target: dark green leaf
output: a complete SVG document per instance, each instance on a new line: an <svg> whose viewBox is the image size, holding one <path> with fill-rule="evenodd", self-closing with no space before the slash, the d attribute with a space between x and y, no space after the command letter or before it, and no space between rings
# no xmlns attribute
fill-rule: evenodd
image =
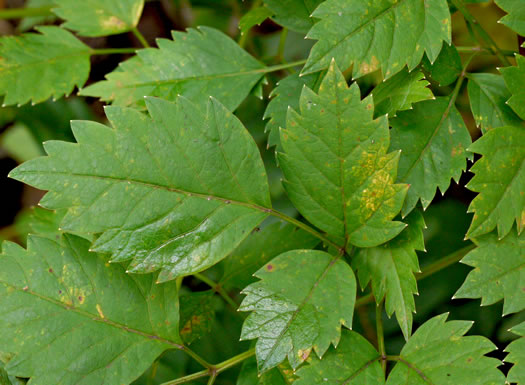
<svg viewBox="0 0 525 385"><path fill-rule="evenodd" d="M483 133L493 128L508 125L520 124L520 119L506 103L511 95L505 85L503 78L499 75L484 73L467 74L469 80L468 85L468 94L473 115L478 126L481 127Z"/></svg>
<svg viewBox="0 0 525 385"><path fill-rule="evenodd" d="M523 119L525 119L525 87L523 86L525 83L525 57L520 55L516 55L517 66L501 68L500 71L508 88L512 95L508 102L509 106Z"/></svg>
<svg viewBox="0 0 525 385"><path fill-rule="evenodd" d="M181 295L179 299L180 303L180 336L183 342L188 345L208 334L211 330L215 312L213 301L214 297L214 291L206 291L204 292L192 292L185 295Z"/></svg>
<svg viewBox="0 0 525 385"><path fill-rule="evenodd" d="M264 74L264 66L243 50L230 38L221 32L209 27L200 27L196 29L190 29L186 32L172 32L173 40L157 39L158 49L154 48L138 50L136 56L120 64L119 68L106 76L107 80L96 83L82 90L80 95L98 97L104 101L123 106L144 106L144 96L158 96L172 101L180 94L197 103L204 103L210 95L220 100L228 109L233 110L242 102Z"/></svg>
<svg viewBox="0 0 525 385"><path fill-rule="evenodd" d="M241 289L256 281L253 274L274 257L284 252L296 249L309 249L314 247L319 243L319 239L314 237L308 233L289 224L285 225L279 222L276 222L253 232L224 260L224 274L220 281L221 285L227 289L235 288Z"/></svg>
<svg viewBox="0 0 525 385"><path fill-rule="evenodd" d="M51 190L40 203L46 208L68 207L68 213L62 223L64 229L85 233L103 233L91 247L96 251L112 254L112 262L133 259L128 269L134 272L152 272L160 269L159 282L204 270L227 256L266 216L271 206L265 170L255 143L240 121L213 98L207 105L207 111L202 110L183 97L179 97L176 104L154 98L146 99L151 118L134 110L118 107L107 107L106 114L113 128L89 121L73 121L73 130L78 143L48 142L45 147L49 156L25 163L10 173L13 177L44 190Z"/></svg>
<svg viewBox="0 0 525 385"><path fill-rule="evenodd" d="M318 5L324 1L322 0L264 0L264 2L274 15L273 19L276 23L281 25L294 31L305 33L314 25L314 20L311 16Z"/></svg>
<svg viewBox="0 0 525 385"><path fill-rule="evenodd" d="M274 368L259 376L257 366L257 362L255 358L252 358L246 361L245 361L243 365L237 381L236 385L289 385L280 369L281 365L278 367Z"/></svg>
<svg viewBox="0 0 525 385"><path fill-rule="evenodd" d="M359 77L371 72L381 69L386 79L399 71L407 64L410 71L419 64L425 52L432 63L436 59L442 47L443 41L451 44L451 18L446 0L379 0L367 2L360 0L327 0L316 9L312 16L322 19L308 32L308 37L319 40L313 48L302 73L314 72L328 67L333 57L341 68L346 69L353 64L353 78Z"/></svg>
<svg viewBox="0 0 525 385"><path fill-rule="evenodd" d="M525 0L494 0L497 5L509 14L505 16L498 22L502 23L513 30L520 35L525 35Z"/></svg>
<svg viewBox="0 0 525 385"><path fill-rule="evenodd" d="M467 237L475 237L489 232L497 227L500 240L509 233L515 220L520 234L525 224L525 197L523 193L525 189L525 128L518 126L508 126L493 129L489 131L469 147L469 151L481 154L481 158L472 166L471 170L475 175L467 185L470 190L481 193L470 203L469 212L474 212L472 223L467 233Z"/></svg>
<svg viewBox="0 0 525 385"><path fill-rule="evenodd" d="M406 340L411 336L413 315L415 311L414 294L417 294L417 285L414 273L419 272L419 265L416 250L424 251L424 242L422 230L426 226L423 217L417 210L404 219L409 226L395 238L384 245L372 248L359 249L353 259L353 266L357 269L359 281L364 291L370 281L372 282L372 290L377 303L381 302L386 296L385 309L390 317L395 310L397 319Z"/></svg>
<svg viewBox="0 0 525 385"><path fill-rule="evenodd" d="M441 51L435 62L431 63L426 56L423 59L423 68L429 73L431 78L441 86L446 86L452 84L462 72L462 65L460 56L455 46L444 43Z"/></svg>
<svg viewBox="0 0 525 385"><path fill-rule="evenodd" d="M136 378L166 349L181 348L178 330L179 315L176 284L156 285L153 275L129 276L120 265L108 265L103 257L88 252L89 243L80 238L68 235L59 242L34 236L29 237L27 251L13 243L4 243L0 257L2 268L0 275L0 329L0 347L16 355L6 365L8 373L21 377L31 377L34 384L53 385L128 384Z"/></svg>
<svg viewBox="0 0 525 385"><path fill-rule="evenodd" d="M302 90L299 113L290 109L288 113L286 130L281 130L281 142L285 153L279 153L279 160L285 177L284 186L295 207L312 223L335 238L342 247L353 245L360 247L372 247L388 241L401 232L406 225L392 219L398 214L406 194L408 185L395 184L399 152L387 153L390 139L386 116L373 120L373 104L371 96L361 101L359 87L354 83L349 89L341 72L333 62L321 84L318 95L306 87Z"/></svg>
<svg viewBox="0 0 525 385"><path fill-rule="evenodd" d="M144 5L144 0L53 0L57 7L53 9L54 13L66 21L63 26L77 32L83 36L103 36L122 33L130 30L138 24Z"/></svg>
<svg viewBox="0 0 525 385"><path fill-rule="evenodd" d="M259 25L269 17L273 16L273 12L266 7L258 7L251 10L242 17L239 21L239 28L242 34L246 33L249 30L256 25Z"/></svg>
<svg viewBox="0 0 525 385"><path fill-rule="evenodd" d="M399 359L388 378L387 385L427 385L431 384L440 385L456 385L460 384L479 385L503 385L505 381L504 375L497 368L501 363L498 359L486 357L485 354L496 349L495 345L483 336L463 336L473 326L471 321L452 321L446 322L447 314L442 314L429 320L422 325L408 341L401 351Z"/></svg>
<svg viewBox="0 0 525 385"><path fill-rule="evenodd" d="M469 274L461 287L454 296L460 298L482 298L481 305L490 305L504 299L503 311L504 315L525 309L525 236L523 232L519 237L513 229L505 238L499 241L495 234L488 234L476 240L478 247L464 257L461 262L475 268Z"/></svg>
<svg viewBox="0 0 525 385"><path fill-rule="evenodd" d="M5 95L3 105L10 105L16 104L22 105L30 101L37 103L44 101L50 97L59 98L72 92L75 86L82 87L89 76L91 49L67 31L57 27L47 27L41 26L36 29L41 34L29 33L18 36L4 36L0 38L0 91L0 95Z"/></svg>
<svg viewBox="0 0 525 385"><path fill-rule="evenodd" d="M514 364L514 366L510 370L507 376L507 383L515 383L519 385L525 384L525 322L520 324L511 329L512 332L522 337L514 341L506 347L505 352L510 353L506 356L505 361Z"/></svg>
<svg viewBox="0 0 525 385"><path fill-rule="evenodd" d="M309 364L301 368L297 373L300 379L293 384L296 385L383 385L385 381L383 372L379 363L379 354L373 346L364 338L356 332L343 330L341 341L337 349L330 349L328 353L321 360L314 357L309 360Z"/></svg>
<svg viewBox="0 0 525 385"><path fill-rule="evenodd" d="M403 216L407 215L415 206L420 198L424 209L431 203L438 187L443 194L449 187L451 178L458 182L462 172L466 167L466 161L469 156L466 150L471 143L470 134L462 118L449 97L440 97L433 100L424 101L415 104L413 110L400 112L397 117L390 121L392 128L391 135L392 139L391 150L402 150L399 165L398 182L411 184L402 210Z"/></svg>
<svg viewBox="0 0 525 385"><path fill-rule="evenodd" d="M257 339L256 352L259 370L262 373L278 365L287 357L291 365L294 369L307 359L312 347L321 358L332 343L336 347L341 335L341 324L351 329L356 292L356 282L351 268L344 262L322 251L306 250L297 250L281 254L254 274L261 280L247 287L242 292L248 296L242 302L240 310L252 312L244 322L241 339Z"/></svg>

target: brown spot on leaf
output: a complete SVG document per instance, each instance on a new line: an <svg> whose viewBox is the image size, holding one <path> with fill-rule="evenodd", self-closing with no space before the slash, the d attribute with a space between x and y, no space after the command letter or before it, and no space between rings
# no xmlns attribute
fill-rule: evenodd
<svg viewBox="0 0 525 385"><path fill-rule="evenodd" d="M266 270L270 272L273 271L274 267L272 264L268 264L266 267Z"/></svg>

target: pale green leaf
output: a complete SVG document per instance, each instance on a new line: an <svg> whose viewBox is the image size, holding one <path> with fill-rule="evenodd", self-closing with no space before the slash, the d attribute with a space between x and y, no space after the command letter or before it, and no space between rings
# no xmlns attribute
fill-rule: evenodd
<svg viewBox="0 0 525 385"><path fill-rule="evenodd" d="M335 349L330 349L321 361L315 357L309 360L309 364L302 367L298 370L297 375L301 378L293 384L296 385L383 385L385 381L383 372L379 363L380 355L372 345L363 337L356 332L343 330L341 340L339 346Z"/></svg>
<svg viewBox="0 0 525 385"><path fill-rule="evenodd" d="M242 34L246 33L249 30L256 25L259 25L269 17L273 16L273 12L266 7L262 6L263 7L258 7L251 10L244 15L239 21L239 28Z"/></svg>
<svg viewBox="0 0 525 385"><path fill-rule="evenodd" d="M272 11L274 15L272 19L278 24L279 24L294 31L305 33L314 25L315 20L311 16L318 5L324 1L322 0L264 0L264 2L268 8Z"/></svg>
<svg viewBox="0 0 525 385"><path fill-rule="evenodd" d="M82 87L89 76L91 49L70 33L60 28L52 26L42 26L37 28L38 33L29 33L18 36L4 36L0 38L0 91L0 95L5 95L3 105L24 104L30 101L34 103L42 102L51 97L56 99L71 93L75 87Z"/></svg>
<svg viewBox="0 0 525 385"><path fill-rule="evenodd" d="M128 31L137 26L139 20L144 6L144 0L53 0L57 7L52 10L56 15L65 20L64 27L77 32L80 35L93 37L110 35L122 33Z"/></svg>
<svg viewBox="0 0 525 385"><path fill-rule="evenodd" d="M398 360L388 378L387 385L427 385L431 384L438 385L502 385L506 382L503 373L496 368L502 363L497 359L483 356L496 349L495 345L483 336L463 336L473 326L471 321L452 321L446 322L447 314L443 314L430 319L421 326L417 330L402 349Z"/></svg>
<svg viewBox="0 0 525 385"><path fill-rule="evenodd" d="M469 274L463 284L454 296L458 298L482 298L481 305L490 305L504 299L503 315L525 310L525 236L523 232L519 237L513 229L505 238L499 241L495 234L488 234L475 240L478 247L466 255L460 262L475 268Z"/></svg>
<svg viewBox="0 0 525 385"><path fill-rule="evenodd" d="M514 364L507 376L507 383L515 383L519 385L525 384L525 323L521 323L510 330L521 337L514 341L505 348L505 352L510 353L505 357L505 361Z"/></svg>
<svg viewBox="0 0 525 385"><path fill-rule="evenodd" d="M266 108L263 119L271 118L266 125L265 131L268 132L268 147L277 146L278 151L282 150L280 143L280 128L286 127L286 116L289 108L295 109L299 109L299 101L302 89L305 86L311 89L315 89L315 86L319 78L320 74L315 74L300 76L296 73L288 76L278 82L277 86L273 89L270 95L271 99Z"/></svg>
<svg viewBox="0 0 525 385"><path fill-rule="evenodd" d="M211 330L215 312L213 301L214 297L214 291L203 291L201 292L192 292L180 296L179 300L180 304L180 336L183 342L188 345L208 334Z"/></svg>
<svg viewBox="0 0 525 385"><path fill-rule="evenodd" d="M438 187L443 194L449 187L451 178L458 182L462 172L466 167L466 161L469 156L466 150L471 143L471 138L468 130L462 118L449 97L439 97L433 100L423 101L414 105L413 110L399 112L396 118L390 121L392 128L391 134L392 142L390 150L402 150L399 165L398 182L411 184L402 210L403 216L407 215L415 206L420 198L424 209L430 205Z"/></svg>
<svg viewBox="0 0 525 385"><path fill-rule="evenodd" d="M353 77L357 78L377 70L381 69L386 79L399 71L407 64L410 71L419 64L425 51L431 62L435 61L442 47L443 41L451 44L451 19L447 0L380 0L367 2L360 0L327 0L316 9L312 16L320 19L308 33L308 37L319 40L314 46L302 73L314 72L329 66L331 59L335 59L341 68L346 69L353 64Z"/></svg>
<svg viewBox="0 0 525 385"><path fill-rule="evenodd" d="M325 353L331 344L337 346L341 333L341 324L351 329L356 292L356 282L352 270L345 262L322 251L306 250L295 250L279 255L254 274L262 280L252 284L242 291L247 295L240 307L240 311L252 311L243 324L241 339L257 339L256 352L259 370L262 373L278 365L287 357L294 370L309 357L312 347L320 357Z"/></svg>
<svg viewBox="0 0 525 385"><path fill-rule="evenodd" d="M426 226L423 217L417 210L404 219L408 226L398 236L386 244L376 247L359 249L353 258L352 263L357 272L360 284L364 291L370 281L372 282L372 290L377 303L381 303L386 295L385 308L389 317L396 311L396 317L406 340L411 336L413 315L415 309L414 294L417 294L417 284L414 274L420 271L416 250L424 251L424 242L422 230Z"/></svg>
<svg viewBox="0 0 525 385"><path fill-rule="evenodd" d="M517 34L521 35L525 35L525 0L495 0L495 3L501 8L508 13L508 14L498 21L516 32Z"/></svg>
<svg viewBox="0 0 525 385"><path fill-rule="evenodd" d="M388 125L386 116L373 120L373 102L371 96L361 101L358 84L354 84L350 87L333 61L331 67L321 83L318 95L306 87L302 90L299 113L290 109L287 118L287 129L281 131L281 142L284 152L279 154L279 161L285 177L284 186L291 200L304 217L334 238L344 248L354 245L360 247L372 247L388 241L401 232L406 225L393 219L401 209L408 185L395 184L399 152L387 153L390 142Z"/></svg>
<svg viewBox="0 0 525 385"><path fill-rule="evenodd" d="M319 239L300 229L290 224L284 225L278 221L261 229L257 229L253 232L223 261L224 267L224 274L219 283L225 288L229 289L233 288L242 289L257 279L252 275L274 257L284 252L296 249L308 249L313 248L319 243Z"/></svg>
<svg viewBox="0 0 525 385"><path fill-rule="evenodd" d="M492 129L470 146L469 151L483 155L470 169L475 175L467 185L468 189L479 193L470 204L469 211L475 213L467 235L469 237L475 237L490 232L497 226L499 238L503 238L512 228L514 221L516 221L519 234L525 225L525 171L525 128L521 126L509 126Z"/></svg>
<svg viewBox="0 0 525 385"><path fill-rule="evenodd" d="M422 63L423 68L429 73L431 79L438 83L441 86L446 86L452 84L462 72L462 67L461 58L455 46L444 43L442 49L434 63L430 63L429 59L425 56Z"/></svg>
<svg viewBox="0 0 525 385"><path fill-rule="evenodd" d="M524 88L525 80L525 57L520 55L516 55L517 66L501 68L500 71L509 90L512 95L508 102L509 106L523 119L525 119L525 86Z"/></svg>
<svg viewBox="0 0 525 385"><path fill-rule="evenodd" d="M197 103L204 103L210 95L218 99L229 109L233 110L240 104L263 76L264 66L245 51L239 47L237 43L220 31L207 27L200 27L196 29L190 29L186 32L172 31L173 40L157 39L158 48L150 48L137 51L137 56L121 63L116 70L106 75L106 80L94 84L81 90L80 95L98 97L104 101L123 106L144 106L144 96L158 96L172 101L180 94Z"/></svg>
<svg viewBox="0 0 525 385"><path fill-rule="evenodd" d="M469 79L468 86L468 94L473 115L478 126L481 127L483 133L493 128L509 125L520 124L521 120L519 118L506 103L511 95L507 88L503 79L500 75L485 73L474 73L466 75Z"/></svg>
<svg viewBox="0 0 525 385"><path fill-rule="evenodd" d="M45 147L49 156L27 162L12 171L11 176L41 189L50 191L41 202L42 206L54 209L68 207L68 213L62 222L63 229L87 233L102 233L92 247L96 251L112 254L112 261L132 260L128 270L135 272L152 272L160 269L159 282L204 270L227 256L267 215L271 206L265 170L256 145L240 121L214 99L209 100L206 111L180 96L175 104L155 98L147 98L149 116L131 109L116 107L106 107L106 114L113 127L87 121L74 121L72 127L78 143L48 142Z"/></svg>
<svg viewBox="0 0 525 385"><path fill-rule="evenodd" d="M31 377L31 382L43 385L57 385L128 384L144 372L161 353L168 349L181 348L178 332L179 315L176 283L156 285L153 275L128 275L120 265L108 265L104 257L88 252L89 242L71 235L66 235L60 242L34 236L29 237L27 251L13 243L4 243L0 257L2 268L0 275L0 329L0 347L16 355L7 364L6 369L9 374L21 377Z"/></svg>
<svg viewBox="0 0 525 385"><path fill-rule="evenodd" d="M410 109L414 103L425 100L434 98L432 91L428 88L429 82L424 77L423 73L419 71L408 72L408 70L404 69L397 74L376 86L372 91L375 107L375 116L387 114L394 117L398 111Z"/></svg>

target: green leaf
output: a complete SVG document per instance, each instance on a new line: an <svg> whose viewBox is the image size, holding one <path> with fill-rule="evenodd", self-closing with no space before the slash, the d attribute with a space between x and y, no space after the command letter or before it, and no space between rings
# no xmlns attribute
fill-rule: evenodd
<svg viewBox="0 0 525 385"><path fill-rule="evenodd" d="M462 118L449 97L439 97L433 100L424 101L415 104L413 110L399 112L397 117L389 121L392 127L391 135L392 141L390 150L402 150L399 165L398 182L411 184L402 211L403 216L407 215L415 206L420 198L424 209L430 205L438 187L443 194L449 187L451 178L457 182L466 166L466 161L469 156L466 150L471 143L470 134Z"/></svg>
<svg viewBox="0 0 525 385"><path fill-rule="evenodd" d="M386 296L385 309L390 317L395 310L397 319L406 340L411 336L413 315L415 311L414 294L417 294L417 284L414 274L420 271L416 250L425 251L422 229L426 226L423 217L418 211L414 211L404 220L409 226L395 238L386 244L372 248L359 249L353 258L353 265L357 272L360 284L364 291L370 281L372 282L372 290L377 303L381 302Z"/></svg>
<svg viewBox="0 0 525 385"><path fill-rule="evenodd" d="M297 373L300 378L294 385L312 385L316 384L331 385L384 385L384 375L379 362L380 355L372 345L363 337L354 331L343 331L341 340L337 349L330 349L328 353L320 360L315 357L309 360L309 364L300 368Z"/></svg>
<svg viewBox="0 0 525 385"><path fill-rule="evenodd" d="M9 374L21 377L31 377L31 382L44 385L117 384L128 384L144 372L161 353L168 349L181 348L178 332L179 315L176 284L156 285L153 275L128 275L120 265L108 265L103 257L88 252L89 242L67 234L61 242L35 236L29 236L27 251L13 243L5 242L0 257L2 268L0 272L0 307L2 314L0 318L0 347L16 355L5 367Z"/></svg>
<svg viewBox="0 0 525 385"><path fill-rule="evenodd" d="M79 35L92 37L112 35L126 32L137 26L139 20L144 6L144 0L84 0L79 2L78 0L53 0L57 7L52 10L56 15L65 20L64 27L77 32Z"/></svg>
<svg viewBox="0 0 525 385"><path fill-rule="evenodd" d="M224 274L219 283L226 289L242 289L257 280L252 275L274 257L287 251L298 249L310 249L315 247L319 243L319 239L311 235L305 231L297 228L289 224L284 225L279 222L275 222L259 230L252 232L224 261Z"/></svg>
<svg viewBox="0 0 525 385"><path fill-rule="evenodd" d="M423 68L428 72L431 78L441 86L446 86L452 84L462 72L462 65L460 56L454 45L443 43L443 46L439 55L434 63L430 63L429 59L425 56L422 63Z"/></svg>
<svg viewBox="0 0 525 385"><path fill-rule="evenodd" d="M501 68L500 71L508 88L512 95L507 104L523 119L525 119L525 87L522 86L525 84L525 57L518 55L516 55L517 66Z"/></svg>
<svg viewBox="0 0 525 385"><path fill-rule="evenodd" d="M522 337L514 341L506 347L505 352L510 353L505 357L505 362L509 362L514 364L510 370L507 376L507 383L515 383L519 385L525 384L525 323L521 323L511 329L512 332Z"/></svg>
<svg viewBox="0 0 525 385"><path fill-rule="evenodd" d="M180 305L180 336L183 342L188 345L208 334L211 330L215 312L213 301L214 297L214 291L204 291L202 292L191 292L185 295L181 295L179 299Z"/></svg>
<svg viewBox="0 0 525 385"><path fill-rule="evenodd" d="M351 329L356 293L356 284L354 275L350 267L344 262L322 251L306 250L296 250L281 254L254 274L261 280L244 289L242 293L247 295L240 307L240 311L252 311L245 321L242 330L241 339L257 339L256 352L259 370L262 373L278 365L287 357L294 370L309 357L312 347L320 357L327 351L331 343L337 347L341 332L341 324Z"/></svg>
<svg viewBox="0 0 525 385"><path fill-rule="evenodd" d="M251 359L244 361L241 371L237 380L236 385L289 385L289 383L286 379L285 375L280 371L280 366L272 369L259 376L257 368L257 362L255 358L249 358Z"/></svg>
<svg viewBox="0 0 525 385"><path fill-rule="evenodd" d="M96 251L111 254L114 262L132 259L129 270L143 273L161 270L158 278L160 282L204 270L224 258L267 216L271 206L265 170L255 143L240 121L214 99L209 100L206 112L183 97L179 97L176 104L150 97L146 100L150 117L135 110L118 107L106 107L106 114L113 128L93 122L77 121L71 124L78 143L48 142L45 147L49 156L35 159L20 166L11 173L12 177L39 188L50 191L40 203L49 209L68 207L68 213L62 223L63 229L87 233L102 233L91 248Z"/></svg>
<svg viewBox="0 0 525 385"><path fill-rule="evenodd" d="M47 16L36 16L26 17L20 20L20 22L17 27L19 31L25 31L29 30L35 26L47 23L53 23L56 19L55 15L51 13ZM31 8L50 7L55 4L54 0L29 0L25 2L25 8Z"/></svg>
<svg viewBox="0 0 525 385"><path fill-rule="evenodd" d="M210 95L220 100L228 109L233 110L241 103L264 74L264 66L242 49L230 38L221 32L207 27L200 27L196 29L190 29L186 32L172 32L173 40L157 39L158 48L139 49L136 56L120 64L116 70L106 75L107 80L96 83L82 90L79 95L98 97L104 101L123 106L144 106L144 96L158 96L172 101L180 94L197 103L204 103Z"/></svg>
<svg viewBox="0 0 525 385"><path fill-rule="evenodd" d="M277 146L277 150L281 151L280 138L279 129L286 127L286 116L289 108L295 109L299 109L299 100L303 86L305 86L313 90L321 74L313 74L304 76L300 76L296 72L279 81L277 85L270 94L271 100L268 104L264 114L263 119L271 118L266 125L265 131L268 132L268 147Z"/></svg>
<svg viewBox="0 0 525 385"><path fill-rule="evenodd" d="M4 106L16 104L21 105L31 101L35 103L42 102L51 97L58 98L71 93L75 86L82 87L87 80L89 74L91 49L70 33L60 28L50 26L46 27L42 26L36 28L40 34L29 33L18 36L4 36L0 38L0 95L4 95Z"/></svg>
<svg viewBox="0 0 525 385"><path fill-rule="evenodd" d="M413 104L420 101L434 98L431 90L426 86L430 84L424 77L423 73L419 71L414 71L410 72L404 69L392 77L381 83L372 90L372 93L375 105L375 111L374 116L380 116L386 114L390 116L395 116L398 111L411 109Z"/></svg>
<svg viewBox="0 0 525 385"><path fill-rule="evenodd" d="M273 16L273 12L266 7L258 7L251 10L243 16L239 21L239 28L242 34L246 33L249 30L256 25L259 25L269 17Z"/></svg>
<svg viewBox="0 0 525 385"><path fill-rule="evenodd" d="M319 4L325 0L264 0L264 2L268 8L272 11L274 15L272 19L278 24L297 32L306 33L314 24L314 20L311 16L312 14Z"/></svg>
<svg viewBox="0 0 525 385"><path fill-rule="evenodd" d="M495 0L495 3L501 8L509 14L499 20L500 23L502 23L513 30L519 35L525 35L525 0Z"/></svg>
<svg viewBox="0 0 525 385"><path fill-rule="evenodd" d="M470 227L467 233L467 237L476 237L491 231L497 227L500 240L507 235L516 221L519 235L525 225L525 197L523 193L525 189L525 129L520 126L509 126L492 129L470 146L469 151L483 155L470 169L475 175L466 186L471 190L480 193L470 204L468 211L475 213Z"/></svg>
<svg viewBox="0 0 525 385"><path fill-rule="evenodd" d="M285 153L279 153L279 161L285 177L284 186L291 200L302 215L312 223L335 238L344 249L351 244L360 247L372 247L388 241L401 232L406 225L393 219L401 208L408 186L395 183L399 152L387 153L390 139L386 115L373 121L373 102L371 97L360 100L359 86L354 83L349 89L338 67L333 62L322 82L318 94L305 87L301 94L300 113L289 110L287 118L287 130L281 130L281 142Z"/></svg>
<svg viewBox="0 0 525 385"><path fill-rule="evenodd" d="M399 359L388 378L387 385L426 385L430 384L443 385L456 385L460 384L479 385L502 385L505 381L504 375L496 368L502 363L497 359L484 356L488 352L495 350L496 346L485 337L463 335L473 326L471 321L452 321L446 322L447 314L443 314L430 319L421 326L408 341L401 351Z"/></svg>
<svg viewBox="0 0 525 385"><path fill-rule="evenodd" d="M461 262L474 268L467 277L465 281L454 296L458 298L482 298L481 305L490 305L504 299L503 315L525 310L525 236L523 232L519 237L513 229L505 238L499 241L495 234L488 234L476 240L478 247L466 255Z"/></svg>
<svg viewBox="0 0 525 385"><path fill-rule="evenodd" d="M307 37L319 40L312 49L302 73L310 73L328 67L333 57L341 68L345 69L353 64L353 78L360 77L381 68L385 78L391 77L407 64L410 71L417 66L426 52L431 62L435 61L442 47L442 42L451 43L451 19L447 0L381 0L366 2L359 0L327 0L316 9L312 16L322 19L312 27Z"/></svg>
<svg viewBox="0 0 525 385"><path fill-rule="evenodd" d="M473 115L478 126L481 127L483 133L493 128L509 125L520 124L521 120L519 118L505 102L512 96L506 87L503 78L499 75L484 73L467 74L469 80L468 85L468 94Z"/></svg>

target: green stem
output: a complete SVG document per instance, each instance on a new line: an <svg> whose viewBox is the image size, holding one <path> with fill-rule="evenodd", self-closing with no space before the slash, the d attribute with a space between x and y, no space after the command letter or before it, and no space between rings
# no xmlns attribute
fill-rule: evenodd
<svg viewBox="0 0 525 385"><path fill-rule="evenodd" d="M208 369L209 370L213 368L213 365L209 363L201 357L186 346L184 346L180 349L183 351L187 354L204 367Z"/></svg>
<svg viewBox="0 0 525 385"><path fill-rule="evenodd" d="M143 46L145 48L149 48L150 46L149 44L142 33L139 31L137 27L133 27L131 30L131 31Z"/></svg>
<svg viewBox="0 0 525 385"><path fill-rule="evenodd" d="M108 48L106 49L92 49L91 52L92 55L100 55L119 54L135 54L137 50L137 48Z"/></svg>
<svg viewBox="0 0 525 385"><path fill-rule="evenodd" d="M476 247L472 244L456 251L427 266L421 273L416 274L416 280L418 281L426 278L448 267L453 264L458 262L470 251ZM371 293L358 299L355 306L358 307L374 302L374 297L372 293Z"/></svg>
<svg viewBox="0 0 525 385"><path fill-rule="evenodd" d="M205 275L200 273L195 273L194 276L198 279L205 283L217 293L236 311L238 308L238 304L235 303L235 302L228 294L221 285L212 280Z"/></svg>
<svg viewBox="0 0 525 385"><path fill-rule="evenodd" d="M469 47L463 46L457 46L455 47L459 53L476 53L476 52L483 55L494 55L492 51L486 48L485 48L478 46ZM519 52L512 50L504 50L502 49L501 51L503 55L511 57L513 57Z"/></svg>
<svg viewBox="0 0 525 385"><path fill-rule="evenodd" d="M479 38L477 39L482 45L486 45L489 50L495 55L496 55L501 62L508 66L512 65L500 49L492 38L479 23L475 18L470 12L463 2L463 0L451 0L451 2L462 14L468 24L470 24L473 29L477 34Z"/></svg>
<svg viewBox="0 0 525 385"><path fill-rule="evenodd" d="M429 385L434 385L432 381L419 369L413 364L399 356L386 356L386 360L389 361L400 362L407 366L409 368L417 373L423 381Z"/></svg>
<svg viewBox="0 0 525 385"><path fill-rule="evenodd" d="M307 60L306 59L288 63L280 64L263 68L256 71L259 72L266 73L278 71L294 67L303 65L305 64Z"/></svg>
<svg viewBox="0 0 525 385"><path fill-rule="evenodd" d="M278 63L285 63L284 60L284 53L286 41L288 33L288 29L287 28L283 28L280 37L280 39L276 58Z"/></svg>
<svg viewBox="0 0 525 385"><path fill-rule="evenodd" d="M214 381L218 374L238 364L251 357L256 353L254 348L239 354L227 360L215 365L211 365L207 370L205 370L185 376L181 378L166 382L160 385L174 385L186 383L203 377L210 376L211 385Z"/></svg>
<svg viewBox="0 0 525 385"><path fill-rule="evenodd" d="M209 379L208 383L206 384L209 385L213 385L215 381L215 380L217 377L217 372L213 372Z"/></svg>
<svg viewBox="0 0 525 385"><path fill-rule="evenodd" d="M384 374L386 374L386 352L385 347L384 334L382 318L383 302L382 302L376 306L376 330L377 334L378 350L381 356L381 364Z"/></svg>
<svg viewBox="0 0 525 385"><path fill-rule="evenodd" d="M29 17L44 16L48 16L52 15L52 6L46 6L42 7L34 7L20 8L4 9L0 9L0 19L15 19Z"/></svg>

